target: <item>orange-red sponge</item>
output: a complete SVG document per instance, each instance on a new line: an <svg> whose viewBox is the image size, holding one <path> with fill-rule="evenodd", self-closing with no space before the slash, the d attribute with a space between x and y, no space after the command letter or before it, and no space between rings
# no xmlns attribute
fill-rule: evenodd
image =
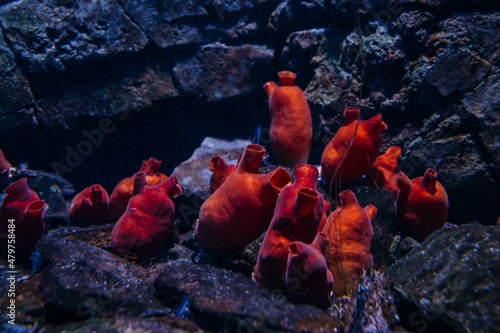
<svg viewBox="0 0 500 333"><path fill-rule="evenodd" d="M111 222L111 218L109 208L109 196L105 189L99 184L95 184L86 188L75 196L72 201L69 213L69 220L80 225L99 224L103 224Z"/></svg>
<svg viewBox="0 0 500 333"><path fill-rule="evenodd" d="M234 250L242 248L249 244L267 229L272 218L278 195L283 187L291 181L290 176L285 170L280 168L267 174L258 174L258 168L265 152L263 146L252 144L247 146L236 171L228 176L225 181L201 206L198 222L195 229L196 238L202 247L212 249Z"/></svg>
<svg viewBox="0 0 500 333"><path fill-rule="evenodd" d="M116 220L125 212L128 202L133 195L134 183L134 176L125 178L118 183L114 189L110 197L110 211L114 220ZM143 162L139 172L146 174L146 184L149 186L160 184L168 178L166 175L159 172L161 162L152 157L148 160Z"/></svg>
<svg viewBox="0 0 500 333"><path fill-rule="evenodd" d="M269 107L271 119L270 138L270 145L280 165L289 167L293 167L301 163L307 163L311 146L312 132L312 124L310 111L308 103L302 90L293 83L297 75L289 71L282 71L278 73L279 79L279 87L273 82L267 82L263 87L269 98Z"/></svg>
<svg viewBox="0 0 500 333"><path fill-rule="evenodd" d="M116 224L112 232L111 238L113 250L117 252L125 252L134 256L142 260L151 258L158 250L164 242L168 240L173 230L174 222L175 208L171 198L182 193L182 190L175 176L171 176L161 183L153 186L143 186L139 193L134 196L130 199L126 208L126 212L122 215Z"/></svg>
<svg viewBox="0 0 500 333"><path fill-rule="evenodd" d="M316 188L316 182L318 175L318 169L311 165L301 164L294 168L295 181L292 185L284 187L279 195L272 220L260 249L256 265L254 269L254 279L263 286L280 288L284 283L288 253L288 246L291 242L300 241L309 244L314 240L324 209L323 198Z"/></svg>
<svg viewBox="0 0 500 333"><path fill-rule="evenodd" d="M324 309L330 305L330 295L334 281L331 272L328 270L326 261L324 256L325 250L329 241L327 236L323 233L319 233L310 245L300 242L294 242L289 245L288 250L286 277L286 290L289 297Z"/></svg>
<svg viewBox="0 0 500 333"><path fill-rule="evenodd" d="M324 181L330 183L336 172L336 178L344 184L347 184L355 182L363 177L375 160L380 149L380 133L388 127L383 121L380 114L377 115L365 121L359 119L359 124L353 141L344 159L344 155L351 142L360 114L358 109L351 107L347 107L344 112L344 125L337 132L334 137L326 147L321 157L321 176Z"/></svg>
<svg viewBox="0 0 500 333"><path fill-rule="evenodd" d="M397 216L397 226L399 230L421 242L436 230L444 226L447 217L448 207L448 199L447 194L444 188L437 180L437 172L429 167L424 175L411 180L402 172L398 173L397 182L400 191L397 198L397 204L396 208Z"/></svg>
<svg viewBox="0 0 500 333"><path fill-rule="evenodd" d="M323 232L329 237L330 241L326 249L325 254L329 269L333 275L334 281L333 292L337 295L343 295L355 287L358 279L361 275L364 269L368 268L373 266L373 258L370 252L370 245L373 234L373 230L371 223L375 217L377 210L375 206L371 205L367 206L363 209L359 204L353 192L346 190L339 194L339 201L338 207L329 217Z"/></svg>
<svg viewBox="0 0 500 333"><path fill-rule="evenodd" d="M378 156L368 172L366 176L365 185L368 186L375 186L393 193L395 200L399 191L397 184L397 160L401 153L401 148L397 146L390 146L384 154Z"/></svg>
<svg viewBox="0 0 500 333"><path fill-rule="evenodd" d="M45 233L44 212L46 205L44 201L40 199L36 192L28 189L26 177L8 186L4 191L7 195L2 202L0 210L1 227L1 231L3 235L15 234L14 243L8 243L15 245L15 256L20 259L29 256L30 253L35 250L35 246L39 238ZM3 240L6 249L8 241L11 237L7 237ZM15 230L11 234L9 230Z"/></svg>
<svg viewBox="0 0 500 333"><path fill-rule="evenodd" d="M226 179L230 174L236 171L237 167L236 165L228 164L219 156L214 156L209 163L209 170L213 173L210 179L210 192L212 193L221 186L221 185Z"/></svg>

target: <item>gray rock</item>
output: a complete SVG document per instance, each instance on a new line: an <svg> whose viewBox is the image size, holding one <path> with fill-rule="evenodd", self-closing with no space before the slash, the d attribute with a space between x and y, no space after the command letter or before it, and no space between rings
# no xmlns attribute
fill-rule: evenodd
<svg viewBox="0 0 500 333"><path fill-rule="evenodd" d="M245 16L235 23L233 18L235 12L243 11L247 13L262 4L271 1L267 0L249 1L230 1L226 0L216 1L203 0L199 1L181 1L177 0L166 3L157 3L153 1L119 0L123 7L132 18L142 29L159 47L164 48L194 44L204 44L235 39L244 35L253 33L258 30L257 23ZM260 14L265 15L265 12Z"/></svg>
<svg viewBox="0 0 500 333"><path fill-rule="evenodd" d="M396 258L399 259L420 245L416 240L410 237L405 237L405 238L401 240L399 244L398 243L395 255L396 253Z"/></svg>
<svg viewBox="0 0 500 333"><path fill-rule="evenodd" d="M378 72L381 66L390 64L392 61L397 60L402 65L401 61L404 55L399 49L401 39L398 35L394 36L390 35L386 27L377 22L372 22L370 28L372 33L370 35L363 38L364 56L367 63L367 70ZM360 55L359 52L360 37L358 32L354 31L347 36L343 42L343 54L346 62L357 60Z"/></svg>
<svg viewBox="0 0 500 333"><path fill-rule="evenodd" d="M398 0L403 5L413 6L418 5L425 8L430 8L434 10L454 12L458 9L462 9L477 10L478 8L491 9L500 8L500 4L494 1L482 0L474 0L472 1L464 0L404 0Z"/></svg>
<svg viewBox="0 0 500 333"><path fill-rule="evenodd" d="M176 176L183 190L183 195L189 196L192 194L196 194L204 200L210 195L209 184L212 173L208 168L210 160L215 156L220 156L226 163L236 165L239 156L243 154L244 150L252 141L239 139L229 141L212 137L206 137L198 148L193 153L189 159L183 162L175 168L172 174Z"/></svg>
<svg viewBox="0 0 500 333"><path fill-rule="evenodd" d="M120 119L125 119L129 113L136 113L152 107L152 106L165 100L177 96L178 92L173 83L171 73L163 70L159 64L155 67L141 64L137 65L117 63L119 64L109 66L106 72L101 75L91 77L87 83L58 91L53 92L49 95L37 101L38 106L44 111L40 114L40 121L47 125L59 125L66 128L78 128L80 120L85 117L111 117L115 115L120 115Z"/></svg>
<svg viewBox="0 0 500 333"><path fill-rule="evenodd" d="M25 130L33 130L38 124L38 120L36 116L35 107L26 107L28 108L23 108L10 112L2 112L0 115L0 133L3 132L7 135L12 135L16 131L20 129ZM6 94L11 94L7 92L11 88L7 87ZM2 83L6 83L8 82L0 82L0 86L2 86Z"/></svg>
<svg viewBox="0 0 500 333"><path fill-rule="evenodd" d="M387 273L395 288L404 299L408 300L432 316L433 320L437 317L444 320L458 332L495 332L500 328L500 226L483 226L475 224L471 224L453 228L447 228L436 231L419 246L401 260L395 263Z"/></svg>
<svg viewBox="0 0 500 333"><path fill-rule="evenodd" d="M467 114L463 116L472 115L475 121L475 128L481 141L488 153L488 157L489 165L499 179L500 173L500 139L499 135L500 131L500 73L495 73L490 76L472 92L466 95L463 101L463 108Z"/></svg>
<svg viewBox="0 0 500 333"><path fill-rule="evenodd" d="M341 324L338 319L327 314L323 311L308 305L289 304L280 292L272 293L255 282L238 273L203 264L195 265L190 261L183 261L179 260L167 264L165 271L159 275L155 281L156 297L165 304L180 303L186 296L189 300L189 307L194 320L202 329L219 332L225 331L230 332L242 331L265 332L301 331L314 332L334 332L341 329Z"/></svg>
<svg viewBox="0 0 500 333"><path fill-rule="evenodd" d="M472 53L467 48L460 48L457 50L449 49L439 54L433 64L429 69L426 75L426 79L430 85L435 87L444 97L458 91L466 91L475 87L485 79L492 67L489 62Z"/></svg>
<svg viewBox="0 0 500 333"><path fill-rule="evenodd" d="M330 46L331 43L334 43L335 35L331 29L311 29L291 33L287 38L281 54L281 60L287 70L293 71L297 71L298 76L295 81L296 84L300 86L302 82L307 82L310 80L309 76L313 74L310 70L318 66L320 61L325 59L326 53L325 47ZM304 64L309 64L309 66L304 66Z"/></svg>
<svg viewBox="0 0 500 333"><path fill-rule="evenodd" d="M73 323L57 326L51 331L60 333L64 332L73 333L83 333L106 332L110 333L131 332L138 332L161 333L165 332L172 333L177 333L200 332L201 330L198 326L185 319L172 317L157 318L153 319L147 318L135 318L119 317L117 318L104 319L100 318L90 319L81 323ZM30 330L26 332L32 332Z"/></svg>
<svg viewBox="0 0 500 333"><path fill-rule="evenodd" d="M274 51L264 46L254 45L230 46L217 42L212 44L205 45L193 56L177 63L173 70L176 79L179 83L179 88L189 94L212 102L231 97L249 93L259 89L266 75L272 71L271 62Z"/></svg>
<svg viewBox="0 0 500 333"><path fill-rule="evenodd" d="M42 270L38 277L43 284L42 297L45 304L46 317L49 322L60 322L77 321L96 316L104 317L118 313L132 315L138 315L158 311L163 312L164 308L153 296L152 284L145 278L147 273L142 267L133 265L125 262L118 257L108 252L91 246L79 240L67 239L51 236L43 236L37 244L37 251L41 256L41 260L51 263Z"/></svg>
<svg viewBox="0 0 500 333"><path fill-rule="evenodd" d="M96 3L65 0L60 1L50 0L22 0L0 7L0 20L5 35L21 63L23 69L30 73L37 73L53 71L62 71L92 58L96 58L140 51L148 44L147 36L130 20L116 0L104 0Z"/></svg>
<svg viewBox="0 0 500 333"><path fill-rule="evenodd" d="M457 15L440 23L442 30L438 33L433 35L429 40L429 46L432 46L434 50L444 49L448 49L452 47L464 47L473 53L474 57L485 60L497 66L500 62L500 28L497 23L500 19L500 13L495 12L491 13L476 13Z"/></svg>
<svg viewBox="0 0 500 333"><path fill-rule="evenodd" d="M395 21L390 24L391 31L397 31L402 37L402 46L405 54L410 55L413 57L417 56L423 52L423 48L431 33L436 23L435 17L431 13L423 11L409 11L407 12L403 12Z"/></svg>
<svg viewBox="0 0 500 333"><path fill-rule="evenodd" d="M391 26L392 31L403 36L403 49L410 55L410 60L406 65L400 95L406 95L401 106L407 110L405 120L429 115L429 111L442 107L446 109L462 98L464 93L471 91L487 78L498 62L499 56L499 45L498 41L499 29L495 23L498 19L498 13L478 13L458 15L444 20L437 25L434 16L440 17L431 11L413 11L402 14ZM425 35L429 36L425 43L421 41ZM419 38L418 42L413 42L414 38ZM400 122L399 116L394 119Z"/></svg>
<svg viewBox="0 0 500 333"><path fill-rule="evenodd" d="M202 203L210 196L209 184L212 173L208 168L210 160L215 156L219 156L223 158L226 163L236 165L239 156L243 154L244 148L252 142L240 139L228 141L211 137L206 137L203 141L200 147L195 150L190 158L182 163L173 170L172 174L176 176L183 190L183 194L174 198L176 207L176 216L180 222L181 232L190 230L194 222L198 217Z"/></svg>
<svg viewBox="0 0 500 333"><path fill-rule="evenodd" d="M68 183L63 179L52 174L34 170L24 169L15 178L16 180L24 177L28 177L28 187L39 195L40 199L45 201L47 205L45 212L45 222L47 227L52 227L60 225L64 225L68 223L68 214L71 202L65 201L65 196L68 198L74 195L74 190L71 184Z"/></svg>
<svg viewBox="0 0 500 333"><path fill-rule="evenodd" d="M319 0L309 0L303 1L287 0L280 3L274 10L269 19L268 28L275 32L282 33L326 26L328 25L329 17L324 14L326 10L325 1Z"/></svg>
<svg viewBox="0 0 500 333"><path fill-rule="evenodd" d="M28 81L19 69L16 64L13 53L6 43L1 33L0 35L0 127L0 131L7 131L19 128L31 129L35 127L37 123L34 113L33 105L33 97L31 93Z"/></svg>

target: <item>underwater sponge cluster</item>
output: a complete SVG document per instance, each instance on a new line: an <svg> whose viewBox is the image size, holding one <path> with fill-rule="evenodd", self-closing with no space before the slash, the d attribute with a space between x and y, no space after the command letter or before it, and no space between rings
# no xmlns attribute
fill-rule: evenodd
<svg viewBox="0 0 500 333"><path fill-rule="evenodd" d="M69 216L72 223L82 226L115 222L111 237L111 245L114 252L126 255L133 259L140 260L147 260L153 257L160 248L172 235L174 228L175 207L172 198L183 192L175 176L169 177L159 172L161 162L152 157L148 160L143 162L139 171L132 176L122 179L115 187L110 197L100 184L95 184L85 189L73 198Z"/></svg>
<svg viewBox="0 0 500 333"><path fill-rule="evenodd" d="M238 171L228 170L225 181L207 200L202 207L195 234L200 246L207 249L232 250L241 249L253 240L268 226L254 269L253 278L259 283L269 288L286 288L289 298L314 304L320 307L327 306L325 299L331 292L338 296L344 295L357 288L360 277L374 265L370 249L373 230L371 225L377 213L375 205L360 207L354 193L348 190L340 193L337 201L338 207L328 216L329 204L316 189L318 173L314 166L300 163L308 158L293 158L299 155L299 149L282 144L296 133L299 138L301 133L292 131L284 135L279 126L286 123L297 112L309 113L297 89L292 93L279 93L281 88L292 86L295 75L289 72L280 72L280 86L270 81L263 86L270 99L272 148L279 164L296 166L294 170L295 183L285 186L275 187L275 197L268 201L273 205L266 205L267 214L259 216L258 222L252 219L263 206L264 191L250 189L244 181L235 185ZM446 217L447 201L439 189L439 204L435 207L425 194L420 194L418 186L410 185L397 172L397 159L401 153L401 148L394 146L378 157L381 144L380 133L387 128L380 114L366 120L361 120L359 109L349 107L344 110L344 123L326 147L321 157L321 179L328 183L351 184L365 177L365 184L382 188L392 193L398 210L398 224L404 234L421 239L444 224ZM298 278L290 270L290 263L299 261L303 264L294 266L296 271L315 266L314 271L308 271L298 290L309 290L308 298L291 290L291 277ZM258 164L253 168L251 177L264 179L265 175L258 176ZM420 201L433 219L420 212ZM424 219L432 222L434 229L425 227ZM246 149L258 149L263 155L263 148L252 145ZM307 265L308 260L312 260L316 266ZM322 259L328 269L323 271ZM259 224L259 233L253 228ZM307 278L316 274L322 277ZM419 179L414 182L424 186ZM414 227L404 227L405 223Z"/></svg>
<svg viewBox="0 0 500 333"><path fill-rule="evenodd" d="M287 261L289 250L289 244L299 241L310 245L316 236L319 224L323 215L323 196L316 190L316 180L318 176L318 169L312 165L300 164L294 168L295 181L289 186L284 187L279 195L271 222L260 248L254 272L254 279L262 285L270 287L280 287L283 283L287 267Z"/></svg>
<svg viewBox="0 0 500 333"><path fill-rule="evenodd" d="M422 240L445 223L448 206L448 201L445 190L437 180L437 172L430 169L422 176L410 181L403 173L397 173L397 161L402 149L393 145L382 155L378 156L381 145L380 133L387 128L380 114L366 120L361 120L359 108L347 107L343 113L344 122L321 155L321 172L313 165L308 164L312 138L311 115L307 101L302 90L294 84L295 74L288 71L278 72L279 84L268 82L263 86L269 98L269 109L271 117L270 146L280 166L294 167L294 183L288 171L279 167L265 174L258 171L266 149L256 144L247 145L236 166L227 164L218 156L213 157L208 167L213 173L210 182L210 197L202 204L194 233L200 248L217 251L236 251L242 249L267 231L259 252L253 275L254 280L266 287L285 290L290 300L309 303L321 308L331 306L331 294L342 296L360 288L360 283L373 265L371 250L372 224L378 210L372 205L361 208L353 192L346 190L338 195L337 208L329 214L330 204L316 188L319 175L325 183L353 184L365 177L365 184L386 189L394 195L397 212L397 225L403 234ZM89 186L74 197L69 213L71 222L82 226L115 222L111 237L112 250L119 254L125 254L136 260L147 260L153 257L174 232L175 208L172 198L183 192L175 177L159 173L161 161L151 158L143 163L139 171L119 182L110 196L100 184ZM8 220L15 218L22 247L28 252L33 250L37 240L45 231L43 216L45 205L34 192L29 190L25 179L8 186L1 210L2 232L6 233ZM0 150L0 175L5 174L10 167Z"/></svg>

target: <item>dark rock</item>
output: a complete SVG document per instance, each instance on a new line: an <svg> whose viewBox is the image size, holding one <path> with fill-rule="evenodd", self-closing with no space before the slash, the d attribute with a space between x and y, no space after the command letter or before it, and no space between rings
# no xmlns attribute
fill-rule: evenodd
<svg viewBox="0 0 500 333"><path fill-rule="evenodd" d="M475 129L482 143L487 151L489 157L485 160L493 172L498 180L500 176L500 139L498 133L500 133L500 94L497 93L500 91L500 73L495 73L490 76L472 92L466 95L463 101L463 108L466 113L463 116L471 115L474 120Z"/></svg>
<svg viewBox="0 0 500 333"><path fill-rule="evenodd" d="M457 91L466 91L475 87L485 79L491 69L491 64L483 59L472 53L467 49L463 48L456 50L447 50L439 54L433 64L429 69L426 75L426 79L430 85L435 87L440 92L442 96L447 96Z"/></svg>
<svg viewBox="0 0 500 333"><path fill-rule="evenodd" d="M320 122L319 131L315 133L315 137L327 137L323 143L323 148L329 142L343 122L343 112L345 107L358 104L356 93L358 92L356 88L357 82L353 75L337 67L326 64L322 64L314 71L314 77L310 82L305 91L312 113L316 113L322 115L324 123Z"/></svg>
<svg viewBox="0 0 500 333"><path fill-rule="evenodd" d="M284 45L281 57L281 60L285 68L296 73L297 77L295 81L295 85L302 86L311 80L314 74L313 70L318 66L320 61L326 56L324 47L330 43L332 43L332 39L335 37L331 29L312 29L310 30L300 31L291 33L287 38Z"/></svg>
<svg viewBox="0 0 500 333"><path fill-rule="evenodd" d="M274 294L256 283L240 274L203 264L195 265L190 261L176 261L168 264L164 272L155 280L156 296L161 302L171 307L173 304L180 303L186 296L189 300L189 306L193 320L203 329L210 331L226 331L251 330L255 332L298 331L319 332L341 330L341 325L337 318L328 315L323 311L308 305L296 305L288 303L283 295L278 292Z"/></svg>
<svg viewBox="0 0 500 333"><path fill-rule="evenodd" d="M156 68L146 63L135 64L118 62L114 65L110 65L102 75L91 76L88 81L83 84L52 92L36 103L42 110L39 116L41 122L45 125L58 125L65 128L74 129L79 127L82 118L103 118L118 115L122 121L131 113L139 112L149 108L169 98L178 96L178 92L173 83L171 74L163 69L158 61ZM149 59L152 63L154 60Z"/></svg>
<svg viewBox="0 0 500 333"><path fill-rule="evenodd" d="M104 225L91 225L86 227L66 226L56 229L51 230L47 233L49 236L84 242L84 243L96 248L108 251L112 251L111 240L111 235L115 224L112 223ZM169 260L186 259L191 258L193 252L183 246L178 245L180 242L174 232L157 252L154 257L150 260L142 262L137 262L137 258L125 255L123 256L125 260L135 263L149 269L150 279L154 279L162 268L162 263Z"/></svg>
<svg viewBox="0 0 500 333"><path fill-rule="evenodd" d="M106 250L111 250L111 234L115 223L105 225L91 225L87 227L69 226L65 226L55 229L50 230L47 234L48 236L67 239L80 241L95 248Z"/></svg>
<svg viewBox="0 0 500 333"><path fill-rule="evenodd" d="M395 21L390 24L391 31L398 32L402 38L402 47L405 53L413 58L413 57L417 56L423 52L423 48L430 35L430 33L436 24L434 16L430 13L423 11L411 11L407 12L403 12Z"/></svg>
<svg viewBox="0 0 500 333"><path fill-rule="evenodd" d="M303 1L291 0L287 0L280 3L272 13L269 19L268 28L275 32L281 33L327 26L330 20L329 16L324 14L326 10L325 1L319 0L309 0Z"/></svg>
<svg viewBox="0 0 500 333"><path fill-rule="evenodd" d="M148 44L147 37L127 16L116 0L104 0L96 4L83 2L46 0L27 1L23 0L0 7L0 21L4 30L4 34L12 46L15 54L19 59L21 68L31 74L52 71L59 72L82 63L90 58L107 57L127 52L128 53L140 51Z"/></svg>
<svg viewBox="0 0 500 333"><path fill-rule="evenodd" d="M428 43L435 51L443 50L452 47L466 47L477 59L482 59L494 65L500 64L500 28L497 23L500 19L500 14L496 12L494 13L477 13L457 15L440 23L442 30L429 38Z"/></svg>
<svg viewBox="0 0 500 333"><path fill-rule="evenodd" d="M374 21L370 23L371 34L363 38L363 56L365 65L362 61L359 34L355 31L351 32L346 36L345 31L330 29L318 29L311 32L298 32L290 35L284 49L284 60L290 62L302 59L310 59L308 68L315 70L305 92L313 116L314 134L312 163L318 163L320 154L343 122L342 116L344 109L348 106L359 106L359 95L362 82L364 94L369 94L371 101L367 103L363 101L362 118L366 119L376 114L380 106L384 101L386 110L400 108L402 103L398 99L397 93L401 86L401 80L404 74L404 54L400 48L401 40L399 36L393 36L388 33L386 27ZM362 79L363 66L366 70L366 76ZM394 97L392 101L386 101L388 96ZM368 106L372 102L376 106ZM307 75L308 72L301 68Z"/></svg>
<svg viewBox="0 0 500 333"><path fill-rule="evenodd" d="M357 31L350 33L345 39L342 44L343 59L347 66L354 63L360 63L360 68L364 59L366 75L364 78L365 91L368 92L382 91L389 96L398 91L400 82L404 74L405 55L401 48L401 38L398 34L393 36L388 33L387 27L378 22L371 22L371 34L363 38L363 58L361 58L360 37ZM384 75L384 80L380 80L380 75Z"/></svg>
<svg viewBox="0 0 500 333"><path fill-rule="evenodd" d="M215 2L206 0L198 1L171 1L167 4L151 1L119 0L127 12L142 29L159 47L164 48L194 44L206 44L218 41L222 42L249 35L258 31L258 23L246 15L239 20L234 19L234 13L242 11L246 13L258 11L260 15L266 15L261 5L271 1L267 0L251 1L219 1Z"/></svg>
<svg viewBox="0 0 500 333"><path fill-rule="evenodd" d="M397 252L395 256L398 260L399 259L403 257L417 247L421 245L414 239L410 237L404 237L406 238L402 239L397 247Z"/></svg>
<svg viewBox="0 0 500 333"><path fill-rule="evenodd" d="M35 107L30 107L21 109L8 113L6 112L0 115L0 133L4 132L8 135L12 135L16 131L20 129L25 130L32 130L38 125L38 121L35 114Z"/></svg>
<svg viewBox="0 0 500 333"><path fill-rule="evenodd" d="M28 81L16 65L13 53L6 43L1 33L0 36L0 127L0 131L7 131L19 128L28 129L32 129L36 126L37 122L34 114L33 97L31 93Z"/></svg>
<svg viewBox="0 0 500 333"><path fill-rule="evenodd" d="M247 145L252 142L238 139L233 141L228 141L211 137L207 137L203 141L200 147L195 150L190 158L182 163L173 170L172 174L176 176L183 191L182 195L175 197L174 201L176 209L176 216L180 222L180 233L191 230L194 222L198 217L200 208L203 203L210 195L209 183L212 173L208 168L210 160L215 156L219 156L223 158L226 163L236 165L238 158L243 152Z"/></svg>
<svg viewBox="0 0 500 333"><path fill-rule="evenodd" d="M265 237L266 232L264 232L264 233L246 247L245 248L242 253L242 257L243 259L254 267L256 265L259 252L260 252L260 248Z"/></svg>
<svg viewBox="0 0 500 333"><path fill-rule="evenodd" d="M422 176L427 168L432 168L438 172L438 181L443 185L447 192L450 205L448 217L448 221L457 224L467 223L471 220L477 220L485 224L493 224L498 214L489 208L495 206L499 199L499 188L488 166L484 159L479 146L473 135L469 134L448 135L449 131L448 127L456 126L453 121L460 121L459 115L454 115L441 123L437 128L425 136L420 136L408 146L401 161L402 169L411 179ZM485 197L484 193L489 193Z"/></svg>
<svg viewBox="0 0 500 333"><path fill-rule="evenodd" d="M372 24L372 28L373 32L370 35L363 38L364 55L368 70L378 71L376 68L390 60L404 58L404 54L398 49L402 39L398 36L393 36L389 34L386 27L377 22ZM343 46L345 59L346 62L353 61L360 54L354 53L347 53L347 50L359 48L360 37L358 32L352 32L347 36L343 42ZM402 55L396 58L391 57L391 54L400 54Z"/></svg>
<svg viewBox="0 0 500 333"><path fill-rule="evenodd" d="M188 17L195 17L198 19L206 19L208 14L204 5L208 6L208 3L204 1L189 1L185 2L181 1L173 1L168 3L157 3L152 1L119 0L123 7L135 22L137 22L143 31L160 47L164 47L194 43L201 43L203 40L202 32L198 27L185 23L174 22L177 20Z"/></svg>
<svg viewBox="0 0 500 333"><path fill-rule="evenodd" d="M174 74L176 79L179 83L179 88L194 96L212 101L216 101L230 97L249 93L259 88L265 77L271 70L271 62L273 55L273 51L264 46L255 45L229 46L218 42L212 44L204 45L198 53L188 59L178 62L174 68ZM255 83L259 83L258 87Z"/></svg>
<svg viewBox="0 0 500 333"><path fill-rule="evenodd" d="M44 200L47 205L45 212L45 222L48 227L51 227L68 224L68 215L70 204L70 202L65 201L65 195L69 197L74 193L73 189L70 184L52 174L41 172L36 172L36 170L34 175L32 172L28 177L28 187L32 190L38 193L41 200ZM27 174L28 170L25 170L20 173L20 177Z"/></svg>
<svg viewBox="0 0 500 333"><path fill-rule="evenodd" d="M430 85L426 78L427 73L431 65L431 61L429 57L421 55L417 60L408 64L405 68L405 73L402 79L402 88L399 92L404 102L401 106L404 112L399 112L399 116L391 115L396 122L403 122L406 126L408 120L412 121L410 125L414 125L415 122L431 115L433 110L441 103L443 97L435 87ZM397 110L392 110L396 112Z"/></svg>
<svg viewBox="0 0 500 333"><path fill-rule="evenodd" d="M437 231L427 238L421 246L415 249L401 260L395 263L387 273L395 288L403 298L411 302L426 313L444 320L458 332L472 331L493 332L500 328L500 286L498 277L500 276L500 228L496 226L483 226L475 224L470 224L454 228L446 228Z"/></svg>
<svg viewBox="0 0 500 333"><path fill-rule="evenodd" d="M402 0L398 1L404 6L415 6L422 7L428 9L432 9L441 12L453 12L461 9L466 10L491 9L500 8L500 4L494 1L482 0L472 0L474 1L466 0Z"/></svg>
<svg viewBox="0 0 500 333"><path fill-rule="evenodd" d="M104 332L114 333L123 332L140 332L161 333L163 332L176 333L198 332L202 330L196 325L188 320L174 317L168 317L151 319L147 318L137 318L117 317L119 318L104 319L100 318L92 319L79 323L72 323L63 325L59 325L51 328L51 332L83 333Z"/></svg>
<svg viewBox="0 0 500 333"><path fill-rule="evenodd" d="M152 295L152 286L146 278L147 272L141 267L126 263L116 256L77 240L63 239L52 236L43 236L37 244L37 251L45 261L51 262L38 276L42 285L41 292L45 305L46 317L49 322L60 322L77 321L96 316L105 317L118 313L132 315L138 315L158 311L163 312L164 308Z"/></svg>
<svg viewBox="0 0 500 333"><path fill-rule="evenodd" d="M28 333L32 332L32 328L31 325L27 324L28 325L20 325L16 323L16 326L14 326L10 324L6 323L8 324L0 324L0 330L1 328L2 332L9 333Z"/></svg>
<svg viewBox="0 0 500 333"><path fill-rule="evenodd" d="M310 103L315 101L321 95L323 99L334 100L340 97L336 92L327 93L324 91L316 97L314 94L315 89L326 89L327 80L321 78L318 72L326 67L339 76L343 77L342 81L339 77L333 82L340 88L345 88L349 86L350 79L348 74L338 67L340 62L339 60L342 50L340 47L346 34L340 29L336 28L323 28L319 29L312 29L294 32L288 35L283 48L281 57L281 61L285 68L296 71L298 75L295 81L297 85L301 86L314 85L313 87L308 87L306 94L312 94L307 96ZM324 100L323 104L331 104Z"/></svg>
<svg viewBox="0 0 500 333"><path fill-rule="evenodd" d="M409 51L410 59L417 59L406 64L406 70L402 82L403 86L399 93L404 111L404 120L421 118L429 115L429 111L438 108L449 108L451 103L457 102L462 97L464 92L471 91L487 78L497 62L499 50L498 44L498 26L494 22L498 22L498 14L494 13L488 14L477 13L460 15L444 20L436 27L433 18L426 19L429 15L438 16L429 12L412 11L404 14L392 25L392 31L402 35L409 33L411 37L415 30L425 34L429 35L425 46L411 42L407 45L404 38L402 48ZM397 122L402 121L401 117L393 117Z"/></svg>
<svg viewBox="0 0 500 333"><path fill-rule="evenodd" d="M391 254L390 252L394 237L397 233L395 221L395 201L392 193L375 187L359 187L352 190L362 208L368 205L374 205L377 209L377 214L375 219L372 223L372 225L374 232L371 243L371 251L374 261L374 267L377 269L390 266L392 262Z"/></svg>

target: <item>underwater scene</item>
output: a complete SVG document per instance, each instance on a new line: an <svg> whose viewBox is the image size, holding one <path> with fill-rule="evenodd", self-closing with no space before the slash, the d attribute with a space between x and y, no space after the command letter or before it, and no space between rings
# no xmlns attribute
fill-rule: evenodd
<svg viewBox="0 0 500 333"><path fill-rule="evenodd" d="M333 332L500 332L500 0L0 0L0 332Z"/></svg>

